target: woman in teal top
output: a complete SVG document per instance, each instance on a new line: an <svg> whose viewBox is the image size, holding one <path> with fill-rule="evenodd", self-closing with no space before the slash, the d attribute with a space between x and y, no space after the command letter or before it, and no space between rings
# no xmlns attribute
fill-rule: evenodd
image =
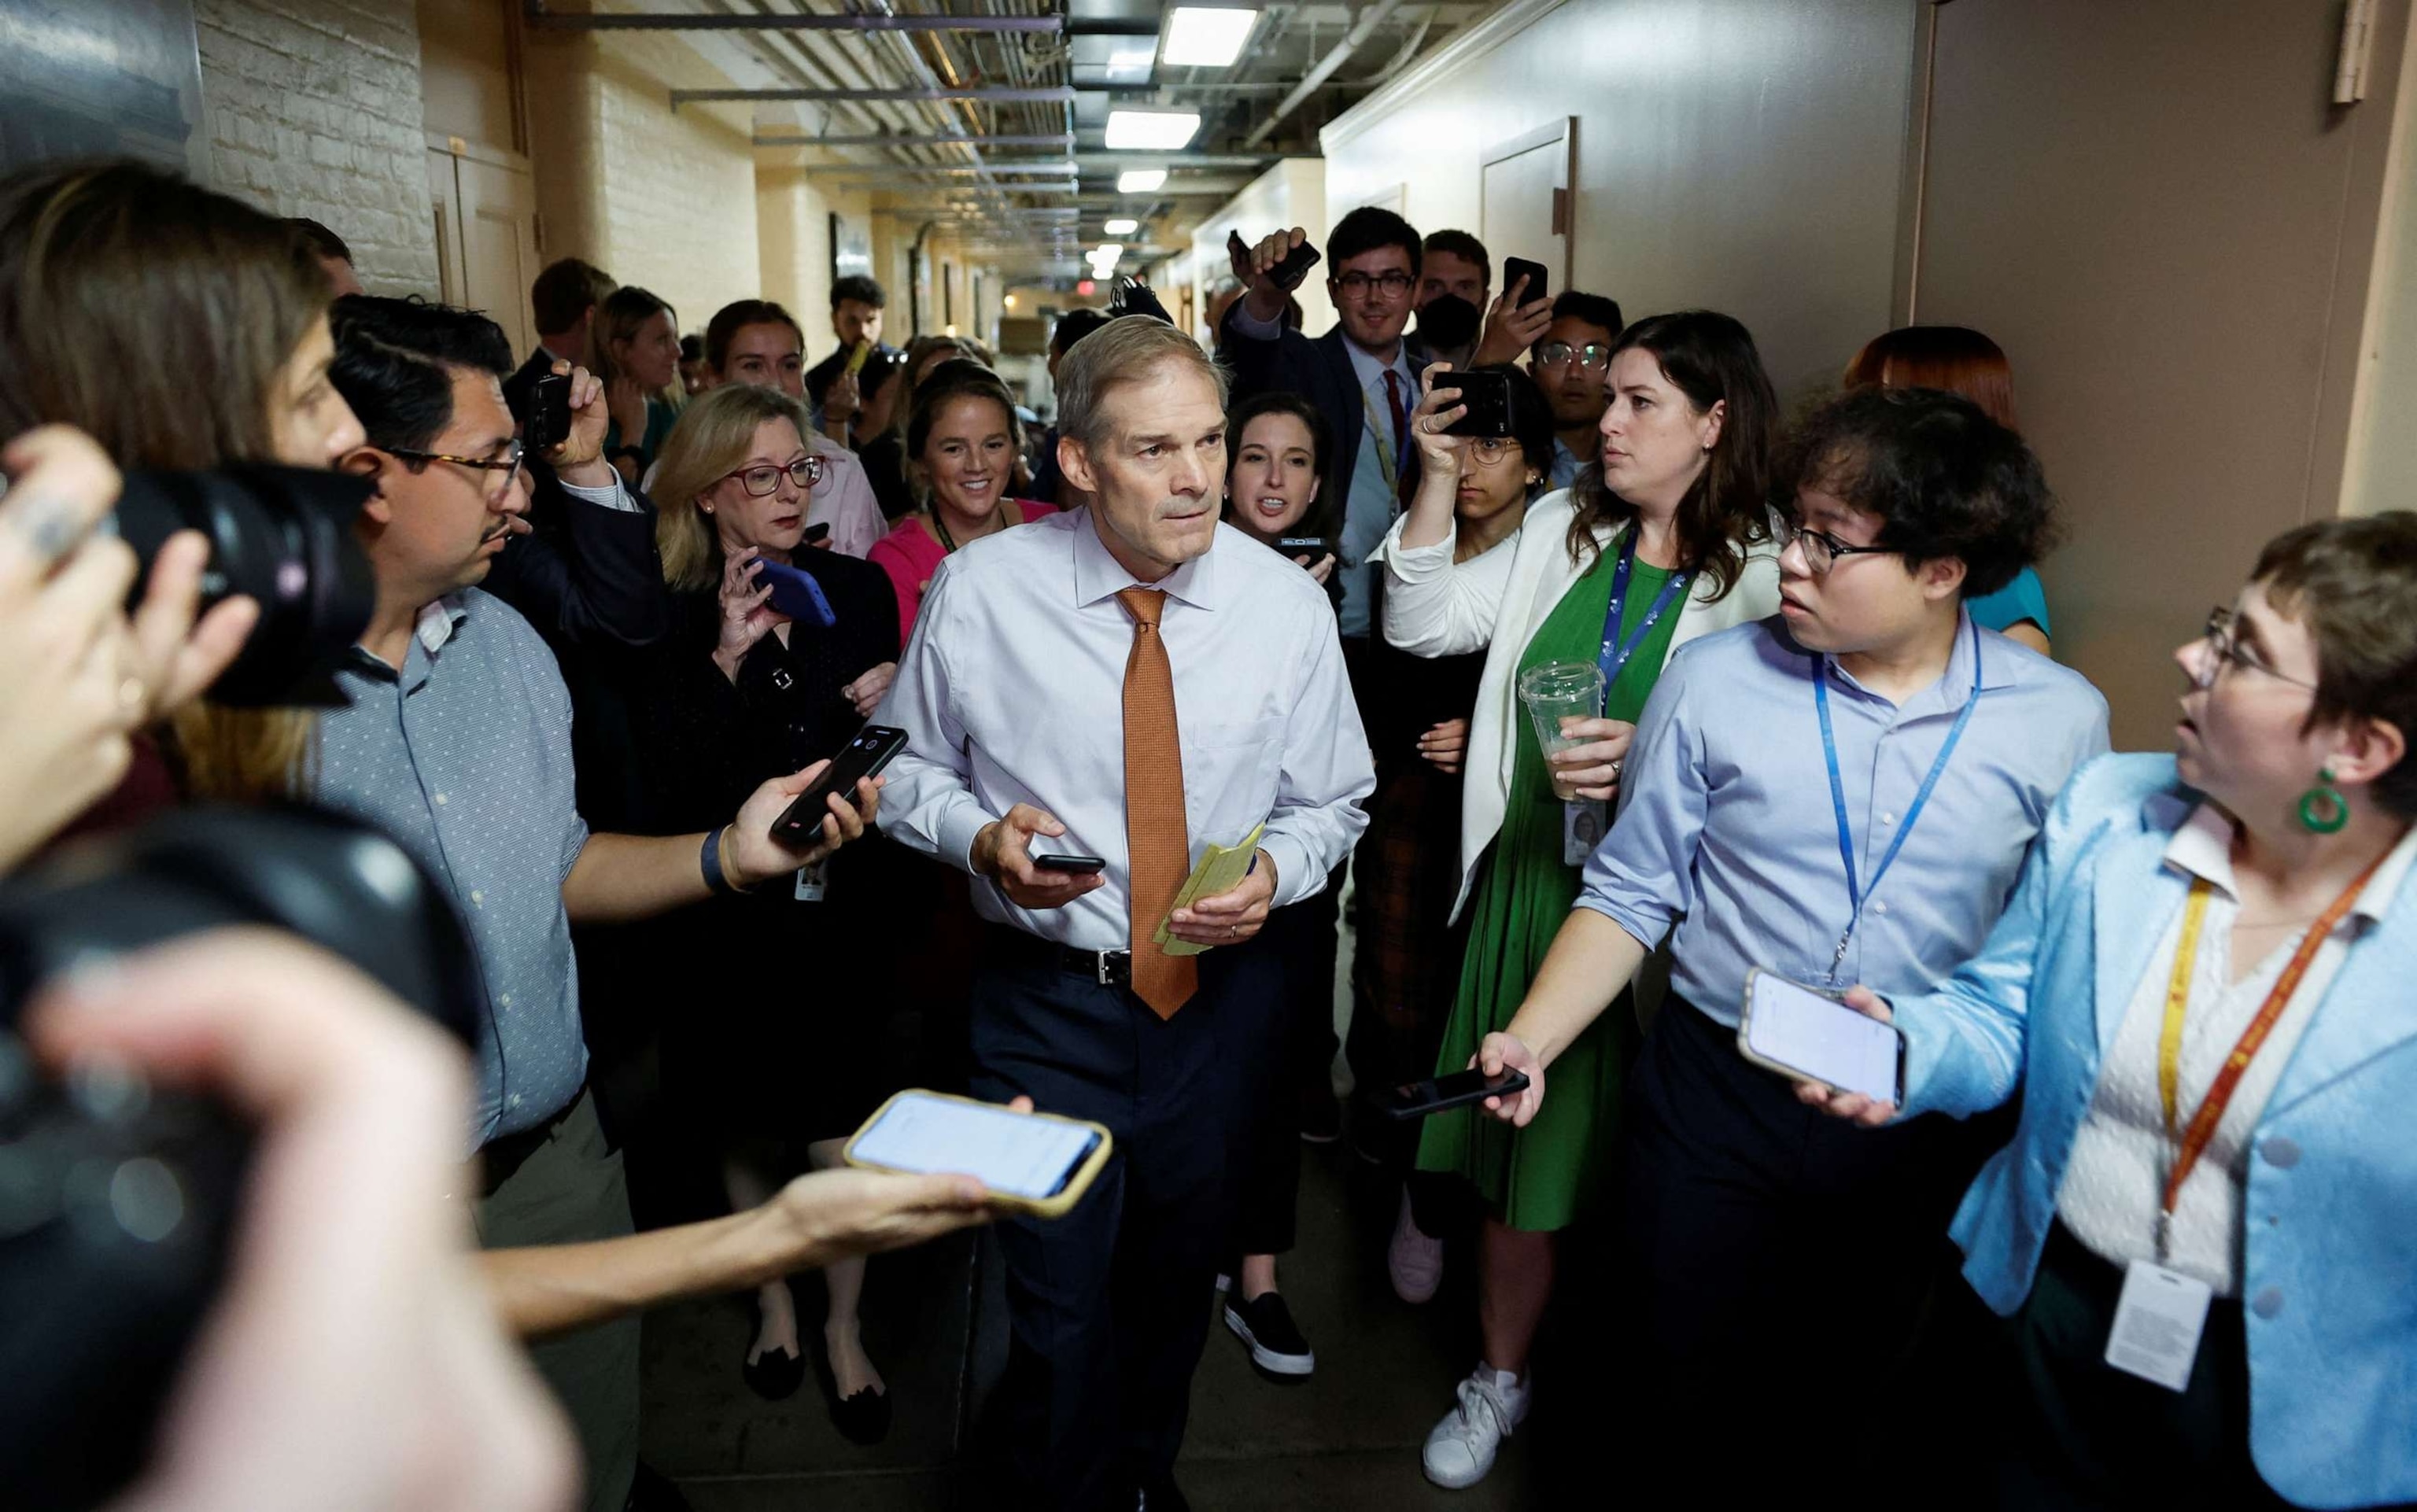
<svg viewBox="0 0 2417 1512"><path fill-rule="evenodd" d="M2019 433L2013 393L2010 364L2002 349L1984 333L1963 326L1922 325L1896 328L1866 343L1846 368L1841 386L1922 387L1948 391L1970 400L1998 423ZM2033 569L2026 566L2014 582L1997 592L1969 600L1965 606L1974 622L2044 655L2050 655L2050 623L2043 583Z"/></svg>
<svg viewBox="0 0 2417 1512"><path fill-rule="evenodd" d="M604 299L597 317L599 372L613 419L605 439L605 456L634 490L659 454L678 416L666 397L678 379L679 343L676 313L666 302L643 288L624 285Z"/></svg>
<svg viewBox="0 0 2417 1512"><path fill-rule="evenodd" d="M1619 758L1674 643L1775 611L1777 583L1765 498L1778 406L1749 333L1729 316L1694 310L1639 321L1622 334L1612 352L1600 473L1586 474L1570 506L1546 499L1530 511L1515 560L1491 588L1490 696L1513 703L1516 673L1557 660L1603 667L1608 685L1603 718L1565 722L1563 733L1585 740L1546 762L1523 710L1511 709L1488 750L1468 749L1469 782L1509 760L1509 789L1499 827L1476 869L1460 983L1437 1060L1438 1074L1464 1069L1485 1035L1508 1022L1578 893L1580 867L1565 858L1565 807L1553 783L1600 805L1617 798ZM1516 1131L1467 1108L1429 1117L1421 1138L1419 1166L1467 1177L1486 1205L1480 1256L1482 1359L1424 1445L1425 1474L1446 1488L1471 1486L1490 1470L1499 1443L1527 1414L1527 1360L1554 1281L1557 1232L1585 1212L1602 1187L1635 1034L1634 1010L1603 1015L1585 1043L1572 1047L1572 1082L1593 1088L1549 1127L1542 1118ZM1440 432L1462 413L1448 389L1423 401L1413 428L1425 463L1420 493L1389 546L1388 599L1418 595L1419 552L1444 538L1449 516L1428 495L1470 485L1472 444ZM1386 612L1389 639L1409 612Z"/></svg>

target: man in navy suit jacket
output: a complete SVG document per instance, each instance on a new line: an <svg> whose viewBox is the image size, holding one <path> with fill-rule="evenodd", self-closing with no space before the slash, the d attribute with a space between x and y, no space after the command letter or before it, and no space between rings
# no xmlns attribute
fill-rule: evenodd
<svg viewBox="0 0 2417 1512"><path fill-rule="evenodd" d="M1342 218L1330 236L1328 291L1341 317L1335 328L1314 340L1284 325L1287 293L1269 279L1268 270L1306 239L1300 228L1276 234L1233 257L1234 271L1249 292L1227 310L1220 333L1220 355L1233 371L1232 402L1277 390L1300 393L1318 408L1335 440L1320 491L1317 518L1335 546L1344 590L1341 628L1346 658L1356 665L1373 632L1375 571L1366 562L1417 481L1418 457L1406 420L1419 401L1419 373L1425 356L1405 340L1421 265L1421 238L1402 217L1376 207L1361 207Z"/></svg>

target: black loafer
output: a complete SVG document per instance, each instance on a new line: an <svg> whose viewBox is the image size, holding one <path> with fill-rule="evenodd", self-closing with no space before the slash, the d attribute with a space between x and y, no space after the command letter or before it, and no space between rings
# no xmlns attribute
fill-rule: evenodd
<svg viewBox="0 0 2417 1512"><path fill-rule="evenodd" d="M805 1373L805 1363L802 1358L784 1350L768 1350L757 1354L754 1361L742 1364L742 1377L752 1391L765 1399L777 1401L791 1397L800 1388Z"/></svg>
<svg viewBox="0 0 2417 1512"><path fill-rule="evenodd" d="M866 1387L843 1399L839 1395L834 1373L829 1366L827 1350L815 1350L813 1362L834 1425L843 1437L859 1445L872 1445L885 1439L892 1424L892 1405L887 1394Z"/></svg>

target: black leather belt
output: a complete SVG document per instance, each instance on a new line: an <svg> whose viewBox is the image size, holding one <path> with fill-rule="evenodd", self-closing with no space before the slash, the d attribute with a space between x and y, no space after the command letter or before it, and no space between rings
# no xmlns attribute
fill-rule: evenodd
<svg viewBox="0 0 2417 1512"><path fill-rule="evenodd" d="M568 1104L540 1125L492 1140L479 1150L482 1175L481 1199L490 1198L562 1126L588 1091L584 1079Z"/></svg>
<svg viewBox="0 0 2417 1512"><path fill-rule="evenodd" d="M1019 964L1054 970L1083 976L1101 986L1129 988L1132 980L1132 958L1130 950L1092 951L1079 949L1039 939L1009 927L995 925L988 930L991 948L999 958Z"/></svg>

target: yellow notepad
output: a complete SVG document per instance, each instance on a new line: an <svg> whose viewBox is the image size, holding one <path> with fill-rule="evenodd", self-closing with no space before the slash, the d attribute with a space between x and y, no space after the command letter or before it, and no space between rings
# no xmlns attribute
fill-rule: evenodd
<svg viewBox="0 0 2417 1512"><path fill-rule="evenodd" d="M1256 826L1239 844L1229 848L1211 843L1206 849L1203 857L1182 885L1169 913L1188 907L1198 898L1220 896L1239 885L1250 870L1265 824ZM1213 947L1173 937L1166 920L1163 918L1153 937L1167 956L1192 956Z"/></svg>

